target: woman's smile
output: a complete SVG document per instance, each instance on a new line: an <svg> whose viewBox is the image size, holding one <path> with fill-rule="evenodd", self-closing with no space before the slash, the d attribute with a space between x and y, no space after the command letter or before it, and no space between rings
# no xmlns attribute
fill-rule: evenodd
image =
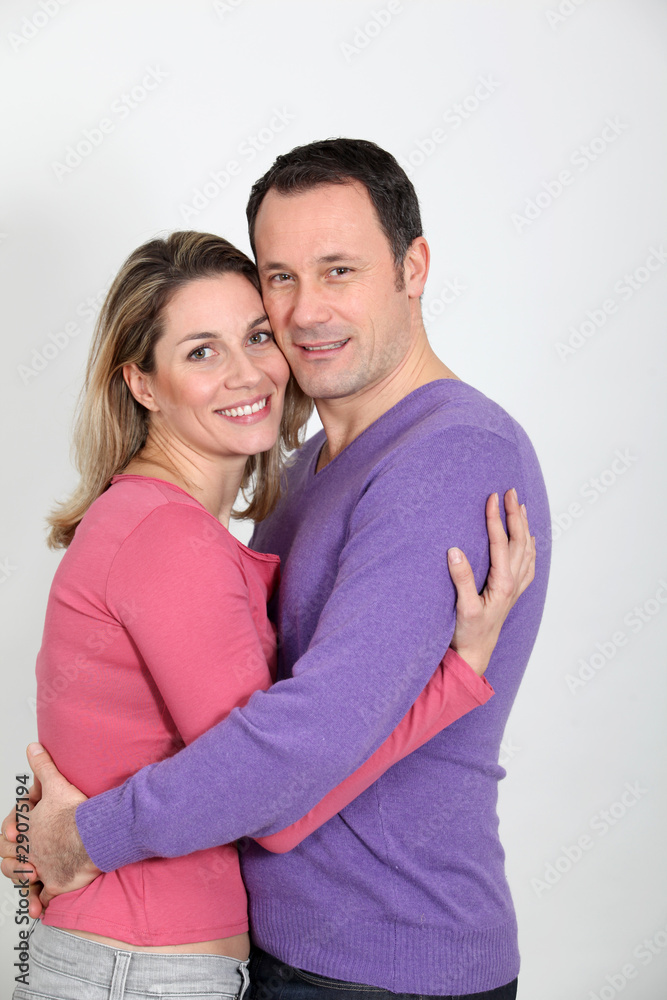
<svg viewBox="0 0 667 1000"><path fill-rule="evenodd" d="M245 400L240 402L231 407L217 410L215 412L239 422L246 422L241 418L256 417L260 420L269 415L270 411L270 396L266 396L251 401ZM250 422L257 422L256 419Z"/></svg>

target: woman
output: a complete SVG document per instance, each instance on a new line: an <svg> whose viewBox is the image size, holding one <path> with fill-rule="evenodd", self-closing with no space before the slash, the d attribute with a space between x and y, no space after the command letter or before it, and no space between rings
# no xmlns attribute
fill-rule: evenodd
<svg viewBox="0 0 667 1000"><path fill-rule="evenodd" d="M50 545L68 548L53 581L37 668L39 736L67 777L89 796L119 784L143 765L175 753L275 679L276 639L265 606L278 582L278 558L247 549L226 530L240 489L254 491L243 516L261 519L271 511L279 495L281 456L296 446L312 405L295 383L267 324L253 262L218 236L184 232L140 246L123 266L105 301L92 348L75 442L82 481L71 499L51 517ZM157 858L105 874L83 889L55 898L32 937L30 986L16 988L15 999L143 996L241 996L247 984L249 945L246 902L235 845L226 845L179 858ZM269 850L287 850L349 802L389 766L460 715L488 699L493 692L482 676L506 608L477 617L471 640L459 648L471 667L451 649L414 707L378 752L300 821L261 842ZM512 603L530 576L524 559ZM489 521L497 536L499 519Z"/></svg>

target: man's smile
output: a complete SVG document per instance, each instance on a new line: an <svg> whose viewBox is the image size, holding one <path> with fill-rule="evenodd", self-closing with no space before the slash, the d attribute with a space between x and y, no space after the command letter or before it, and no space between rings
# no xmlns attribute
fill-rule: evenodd
<svg viewBox="0 0 667 1000"><path fill-rule="evenodd" d="M307 352L327 352L336 350L345 346L348 342L349 338L348 338L327 344L307 345L303 344L297 346L301 349Z"/></svg>

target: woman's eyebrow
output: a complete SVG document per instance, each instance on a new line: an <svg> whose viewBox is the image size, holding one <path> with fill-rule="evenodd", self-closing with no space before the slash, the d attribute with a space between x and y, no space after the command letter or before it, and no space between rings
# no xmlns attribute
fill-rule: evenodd
<svg viewBox="0 0 667 1000"><path fill-rule="evenodd" d="M247 330L250 331L254 329L258 326L268 322L268 314L264 313L258 317L254 320L248 325Z"/></svg>
<svg viewBox="0 0 667 1000"><path fill-rule="evenodd" d="M208 339L220 339L220 333L207 331L189 333L179 341L177 346L189 341ZM264 313L250 322L247 327L247 333L261 325L268 322L268 316Z"/></svg>
<svg viewBox="0 0 667 1000"><path fill-rule="evenodd" d="M177 346L188 341L207 339L219 339L220 334L212 332L202 331L203 332L192 333L188 334L178 342Z"/></svg>

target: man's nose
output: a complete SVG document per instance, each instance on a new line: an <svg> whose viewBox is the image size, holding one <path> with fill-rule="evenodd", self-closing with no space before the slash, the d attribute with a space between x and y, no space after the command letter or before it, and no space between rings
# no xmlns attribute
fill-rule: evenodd
<svg viewBox="0 0 667 1000"><path fill-rule="evenodd" d="M330 319L331 313L327 300L326 291L315 281L300 281L293 292L291 317L292 324L301 329L307 329L323 323Z"/></svg>

